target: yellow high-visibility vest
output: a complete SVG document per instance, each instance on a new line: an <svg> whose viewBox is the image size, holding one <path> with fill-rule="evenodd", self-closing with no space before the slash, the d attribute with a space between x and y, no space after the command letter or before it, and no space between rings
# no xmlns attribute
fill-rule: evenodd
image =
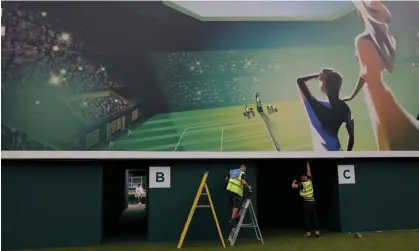
<svg viewBox="0 0 419 251"><path fill-rule="evenodd" d="M313 185L311 180L309 180L302 182L303 188L304 189L300 189L300 195L303 199L307 199L308 200L313 199L314 201L314 192Z"/></svg>
<svg viewBox="0 0 419 251"><path fill-rule="evenodd" d="M242 197L244 188L241 182L242 180L242 176L244 173L239 169L235 169L230 171L230 176L227 187L226 189Z"/></svg>

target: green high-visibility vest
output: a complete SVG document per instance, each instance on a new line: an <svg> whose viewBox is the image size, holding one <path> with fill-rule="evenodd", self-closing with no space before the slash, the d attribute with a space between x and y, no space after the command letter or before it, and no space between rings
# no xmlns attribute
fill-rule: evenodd
<svg viewBox="0 0 419 251"><path fill-rule="evenodd" d="M227 187L226 189L242 197L244 188L241 182L242 180L242 175L245 173L240 170L240 169L230 170L230 176Z"/></svg>

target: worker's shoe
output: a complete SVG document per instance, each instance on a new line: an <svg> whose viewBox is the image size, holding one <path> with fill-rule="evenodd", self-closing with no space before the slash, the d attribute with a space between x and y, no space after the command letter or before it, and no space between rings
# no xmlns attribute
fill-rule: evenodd
<svg viewBox="0 0 419 251"><path fill-rule="evenodd" d="M311 233L310 232L306 232L305 235L306 239L307 238L311 237Z"/></svg>
<svg viewBox="0 0 419 251"><path fill-rule="evenodd" d="M319 231L315 231L315 235L317 238L320 237L320 232Z"/></svg>

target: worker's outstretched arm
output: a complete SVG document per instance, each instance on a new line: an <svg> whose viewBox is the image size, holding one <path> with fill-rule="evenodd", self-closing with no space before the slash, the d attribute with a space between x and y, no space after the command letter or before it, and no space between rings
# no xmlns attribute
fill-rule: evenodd
<svg viewBox="0 0 419 251"><path fill-rule="evenodd" d="M310 166L308 159L306 163L307 167L307 175L308 177L312 177Z"/></svg>

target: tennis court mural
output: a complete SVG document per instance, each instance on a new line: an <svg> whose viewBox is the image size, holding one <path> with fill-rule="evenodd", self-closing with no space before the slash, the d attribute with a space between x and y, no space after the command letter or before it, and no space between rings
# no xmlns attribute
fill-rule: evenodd
<svg viewBox="0 0 419 251"><path fill-rule="evenodd" d="M418 16L419 4L415 2L400 2L358 1L354 2L316 2L319 9L300 1L298 10L289 2L283 2L282 11L286 6L288 18L267 22L235 22L219 21L196 14L190 17L167 5L157 2L152 3L155 12L163 11L168 19L156 20L163 16L146 11L147 3L138 2L122 3L79 2L5 3L2 10L2 101L2 150L91 150L126 151L419 151L419 65L419 39Z"/></svg>

